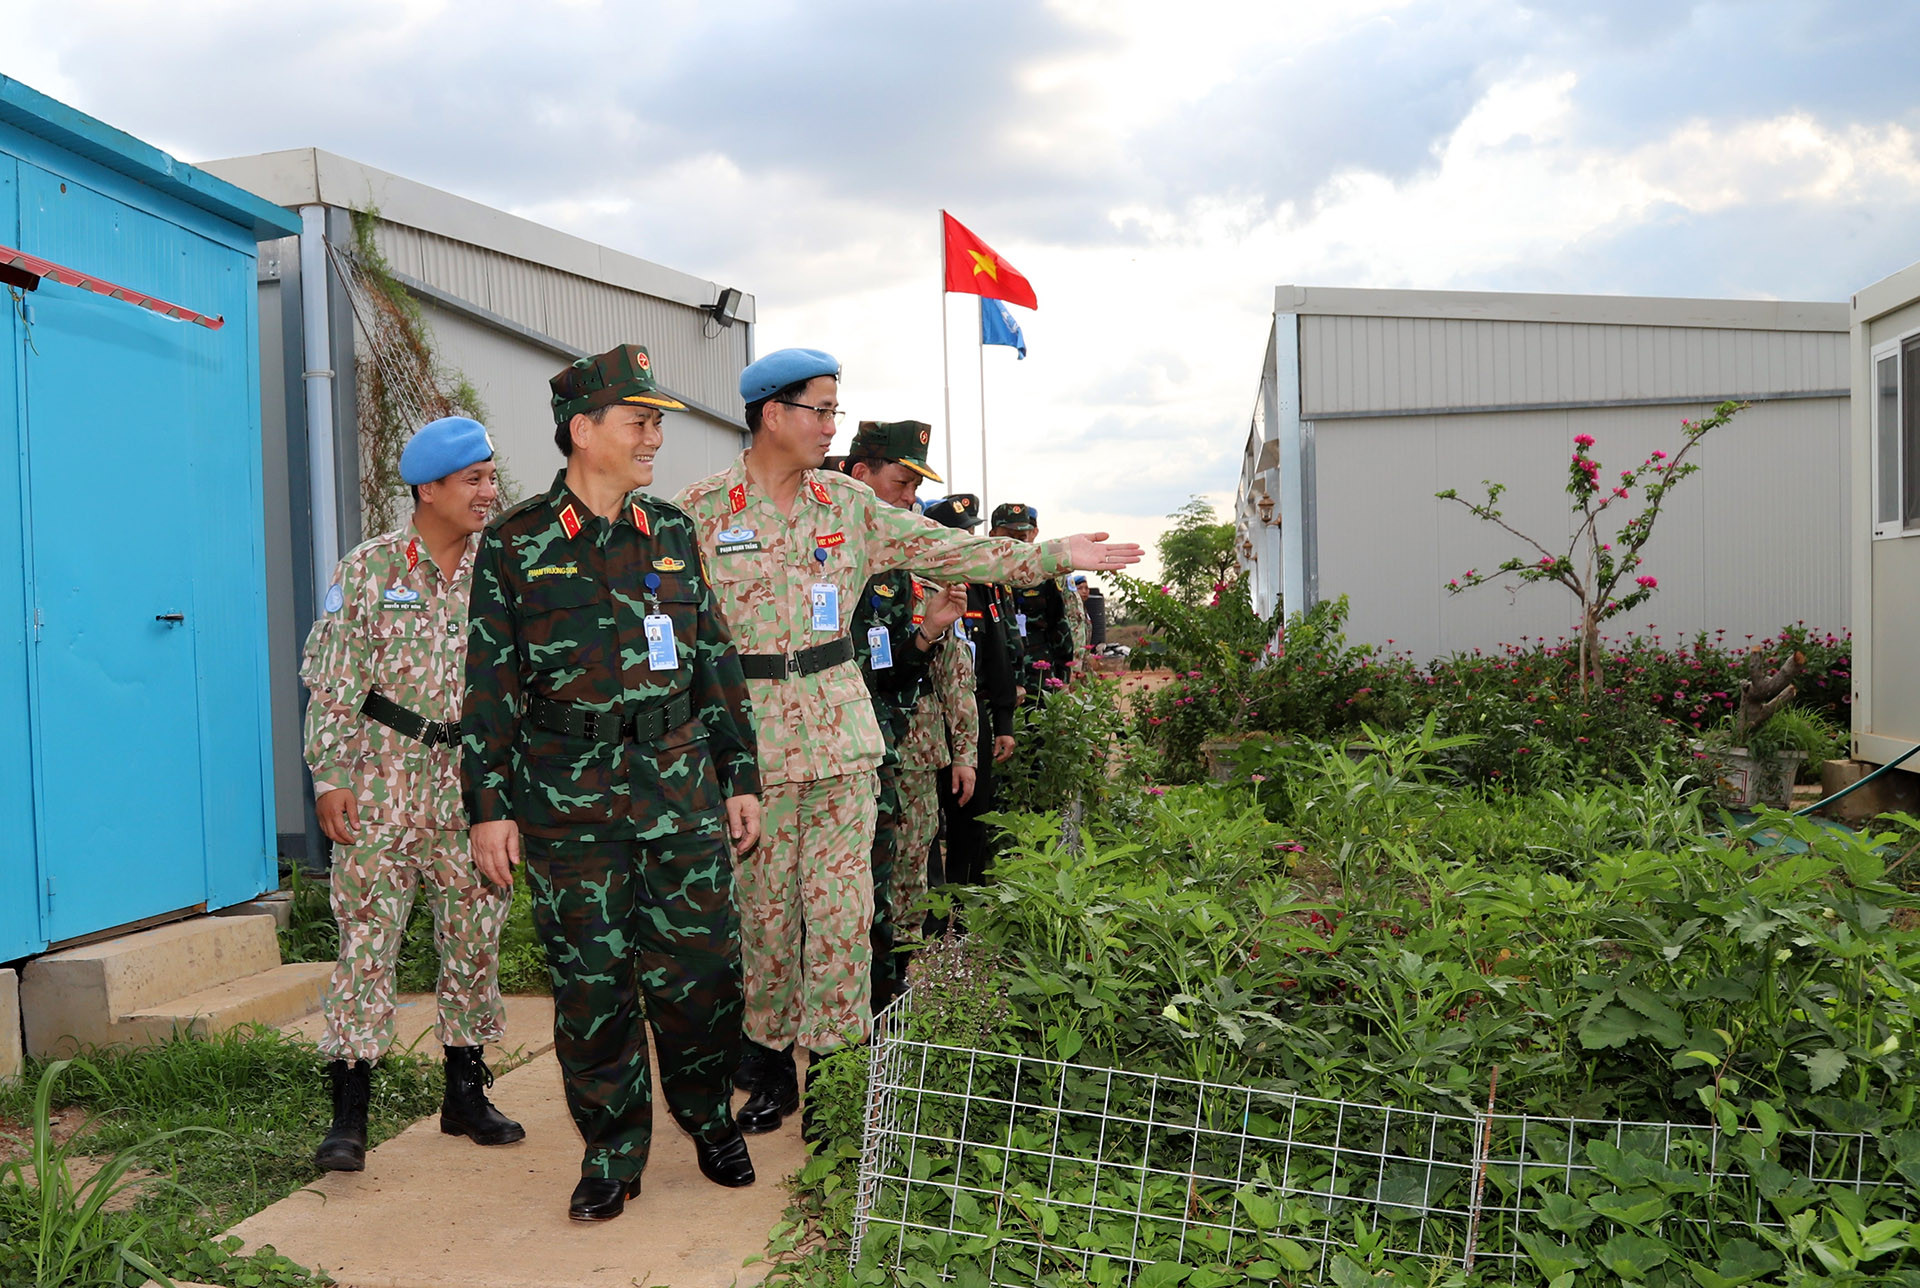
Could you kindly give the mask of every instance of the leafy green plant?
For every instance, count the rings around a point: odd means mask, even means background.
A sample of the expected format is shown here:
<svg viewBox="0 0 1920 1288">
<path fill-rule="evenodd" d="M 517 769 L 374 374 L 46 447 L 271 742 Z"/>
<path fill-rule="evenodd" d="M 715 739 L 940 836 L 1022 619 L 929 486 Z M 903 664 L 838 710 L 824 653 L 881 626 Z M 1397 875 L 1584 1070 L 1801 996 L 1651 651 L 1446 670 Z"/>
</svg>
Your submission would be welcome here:
<svg viewBox="0 0 1920 1288">
<path fill-rule="evenodd" d="M 1118 704 L 1118 681 L 1090 675 L 1050 695 L 1043 704 L 1023 706 L 1016 717 L 1016 755 L 997 770 L 996 791 L 1004 808 L 1017 811 L 1059 811 L 1079 796 L 1101 787 L 1126 725 Z"/>
</svg>

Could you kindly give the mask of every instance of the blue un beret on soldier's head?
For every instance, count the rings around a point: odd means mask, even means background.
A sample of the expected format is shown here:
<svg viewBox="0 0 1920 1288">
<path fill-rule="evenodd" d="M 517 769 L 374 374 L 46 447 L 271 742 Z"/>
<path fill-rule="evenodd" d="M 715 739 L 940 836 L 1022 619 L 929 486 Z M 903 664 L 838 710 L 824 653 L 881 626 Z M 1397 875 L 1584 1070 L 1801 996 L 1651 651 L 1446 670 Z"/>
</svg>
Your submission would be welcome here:
<svg viewBox="0 0 1920 1288">
<path fill-rule="evenodd" d="M 401 455 L 400 470 L 402 481 L 411 486 L 434 482 L 465 468 L 493 457 L 495 452 L 486 430 L 479 422 L 465 417 L 451 416 L 435 420 L 422 427 L 410 438 Z"/>
<path fill-rule="evenodd" d="M 740 378 L 740 390 L 743 402 L 750 404 L 767 399 L 782 389 L 821 376 L 839 377 L 841 369 L 837 359 L 823 351 L 803 348 L 786 348 L 768 354 L 744 368 Z"/>
</svg>

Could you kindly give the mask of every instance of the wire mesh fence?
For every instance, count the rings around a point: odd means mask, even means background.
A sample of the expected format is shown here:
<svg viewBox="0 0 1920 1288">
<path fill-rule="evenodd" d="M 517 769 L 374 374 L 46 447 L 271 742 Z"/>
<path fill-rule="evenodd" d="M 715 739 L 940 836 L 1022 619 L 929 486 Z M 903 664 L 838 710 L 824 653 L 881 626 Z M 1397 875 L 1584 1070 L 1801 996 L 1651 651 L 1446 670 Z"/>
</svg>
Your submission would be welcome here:
<svg viewBox="0 0 1920 1288">
<path fill-rule="evenodd" d="M 885 1013 L 875 1033 L 851 1260 L 896 1271 L 932 1263 L 942 1279 L 1012 1288 L 1065 1282 L 1122 1285 L 1151 1283 L 1154 1263 L 1233 1268 L 1247 1279 L 1321 1283 L 1338 1252 L 1366 1261 L 1397 1258 L 1479 1270 L 1482 1282 L 1541 1283 L 1573 1231 L 1618 1231 L 1623 1258 L 1651 1235 L 1679 1249 L 1725 1240 L 1730 1230 L 1782 1229 L 1780 1194 L 1822 1183 L 1859 1192 L 1887 1181 L 1891 1170 L 1867 1137 L 1855 1134 L 1724 1132 L 1709 1126 L 1416 1110 L 1327 1099 L 917 1040 L 910 993 Z"/>
</svg>

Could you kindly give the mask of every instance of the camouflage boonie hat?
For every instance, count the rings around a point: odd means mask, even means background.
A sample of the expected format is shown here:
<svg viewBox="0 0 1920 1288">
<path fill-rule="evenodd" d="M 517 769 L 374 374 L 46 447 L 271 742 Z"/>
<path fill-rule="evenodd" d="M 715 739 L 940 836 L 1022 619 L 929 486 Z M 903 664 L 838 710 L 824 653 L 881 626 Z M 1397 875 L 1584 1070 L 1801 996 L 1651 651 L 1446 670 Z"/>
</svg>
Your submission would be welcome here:
<svg viewBox="0 0 1920 1288">
<path fill-rule="evenodd" d="M 991 518 L 991 526 L 1019 530 L 1028 530 L 1037 529 L 1037 512 L 1033 506 L 1017 503 L 1004 503 L 994 508 Z"/>
<path fill-rule="evenodd" d="M 686 410 L 685 404 L 658 390 L 646 348 L 636 345 L 623 345 L 594 357 L 578 359 L 550 380 L 551 402 L 556 424 L 566 424 L 574 415 L 617 404 L 637 405 L 672 410 Z"/>
<path fill-rule="evenodd" d="M 848 455 L 853 458 L 878 458 L 904 465 L 924 478 L 936 483 L 944 481 L 927 465 L 931 428 L 927 423 L 909 420 L 897 422 L 861 421 Z"/>
</svg>

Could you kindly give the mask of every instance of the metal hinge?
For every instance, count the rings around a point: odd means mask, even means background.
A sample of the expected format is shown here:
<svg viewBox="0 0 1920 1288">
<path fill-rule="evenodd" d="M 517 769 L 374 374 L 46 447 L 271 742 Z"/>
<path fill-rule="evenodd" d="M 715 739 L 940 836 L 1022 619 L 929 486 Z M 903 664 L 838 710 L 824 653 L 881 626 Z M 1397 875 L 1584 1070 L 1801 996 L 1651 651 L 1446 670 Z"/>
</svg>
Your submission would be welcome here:
<svg viewBox="0 0 1920 1288">
<path fill-rule="evenodd" d="M 51 901 L 55 895 L 56 881 L 54 877 L 48 876 L 45 881 L 46 898 Z"/>
<path fill-rule="evenodd" d="M 36 605 L 34 612 L 34 617 L 33 622 L 35 643 L 39 642 L 44 624 L 44 618 L 40 608 Z"/>
</svg>

